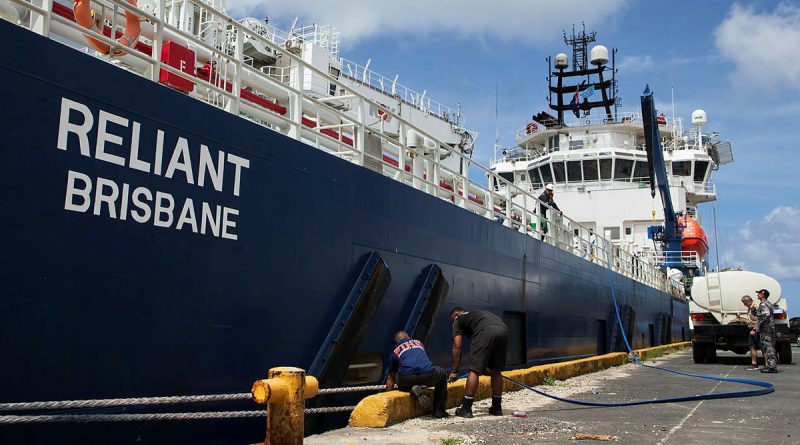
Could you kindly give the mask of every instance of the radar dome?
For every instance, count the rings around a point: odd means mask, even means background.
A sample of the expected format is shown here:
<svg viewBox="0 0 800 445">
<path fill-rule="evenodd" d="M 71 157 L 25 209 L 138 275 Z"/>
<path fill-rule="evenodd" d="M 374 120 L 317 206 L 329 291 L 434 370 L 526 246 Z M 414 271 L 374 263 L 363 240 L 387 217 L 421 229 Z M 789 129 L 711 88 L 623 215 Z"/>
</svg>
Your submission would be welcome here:
<svg viewBox="0 0 800 445">
<path fill-rule="evenodd" d="M 700 126 L 704 125 L 708 122 L 706 113 L 703 109 L 699 109 L 692 112 L 691 118 L 692 124 Z"/>
<path fill-rule="evenodd" d="M 609 55 L 608 50 L 605 46 L 601 45 L 597 45 L 592 48 L 590 52 L 590 62 L 594 65 L 600 66 L 608 63 L 609 59 Z"/>
<path fill-rule="evenodd" d="M 560 53 L 555 56 L 555 67 L 560 69 L 567 68 L 568 66 L 568 56 L 564 53 Z"/>
</svg>

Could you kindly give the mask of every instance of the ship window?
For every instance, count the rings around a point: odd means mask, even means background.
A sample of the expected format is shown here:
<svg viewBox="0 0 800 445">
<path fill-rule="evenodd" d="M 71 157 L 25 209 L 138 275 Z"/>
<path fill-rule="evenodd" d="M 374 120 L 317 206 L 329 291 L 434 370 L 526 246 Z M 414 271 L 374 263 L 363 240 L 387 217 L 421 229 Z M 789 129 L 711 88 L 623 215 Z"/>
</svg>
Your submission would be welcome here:
<svg viewBox="0 0 800 445">
<path fill-rule="evenodd" d="M 526 175 L 523 171 L 523 173 L 519 173 L 517 176 L 517 180 L 518 182 L 522 182 L 526 181 Z"/>
<path fill-rule="evenodd" d="M 639 160 L 635 163 L 634 172 L 634 181 L 641 182 L 647 182 L 649 179 L 649 175 L 648 166 L 646 161 Z"/>
<path fill-rule="evenodd" d="M 513 172 L 499 172 L 498 175 L 505 180 L 513 183 L 514 179 L 514 177 Z M 504 184 L 504 182 L 503 181 L 499 181 L 500 185 Z"/>
<path fill-rule="evenodd" d="M 553 135 L 548 138 L 548 149 L 553 150 L 555 150 L 559 148 L 560 142 L 560 136 L 558 135 Z"/>
<path fill-rule="evenodd" d="M 570 140 L 569 143 L 569 149 L 572 150 L 582 149 L 584 145 L 584 141 L 582 140 Z"/>
<path fill-rule="evenodd" d="M 696 182 L 703 182 L 705 178 L 709 162 L 707 161 L 695 161 L 694 180 Z"/>
<path fill-rule="evenodd" d="M 613 240 L 618 240 L 620 237 L 620 232 L 619 227 L 605 227 L 605 235 L 608 239 Z"/>
<path fill-rule="evenodd" d="M 691 161 L 674 161 L 672 164 L 672 172 L 673 176 L 690 176 L 691 170 Z"/>
<path fill-rule="evenodd" d="M 612 167 L 612 159 L 600 159 L 600 175 L 601 179 L 606 180 L 611 179 Z"/>
<path fill-rule="evenodd" d="M 541 177 L 544 183 L 551 183 L 553 182 L 553 178 L 551 170 L 549 164 L 541 167 L 540 168 Z"/>
<path fill-rule="evenodd" d="M 631 235 L 632 231 L 631 227 L 626 227 L 625 230 L 625 234 L 627 235 Z"/>
<path fill-rule="evenodd" d="M 567 161 L 567 177 L 570 182 L 582 182 L 581 167 L 580 161 Z"/>
<path fill-rule="evenodd" d="M 554 161 L 552 165 L 555 181 L 561 183 L 565 182 L 565 172 L 564 163 L 560 161 Z"/>
<path fill-rule="evenodd" d="M 632 174 L 633 160 L 617 158 L 615 163 L 614 174 L 614 180 L 630 180 L 631 174 Z"/>
<path fill-rule="evenodd" d="M 334 79 L 338 79 L 340 75 L 340 70 L 329 65 L 329 73 Z M 332 96 L 336 95 L 336 92 L 337 86 L 335 83 L 331 82 L 330 84 L 329 82 L 329 95 Z"/>
<path fill-rule="evenodd" d="M 596 181 L 598 178 L 598 165 L 596 160 L 582 160 L 583 165 L 583 169 L 584 179 L 587 181 Z"/>
<path fill-rule="evenodd" d="M 532 184 L 534 188 L 538 188 L 542 186 L 543 182 L 540 174 L 538 169 L 534 168 L 530 170 L 529 171 L 529 175 L 531 178 L 533 184 Z"/>
</svg>

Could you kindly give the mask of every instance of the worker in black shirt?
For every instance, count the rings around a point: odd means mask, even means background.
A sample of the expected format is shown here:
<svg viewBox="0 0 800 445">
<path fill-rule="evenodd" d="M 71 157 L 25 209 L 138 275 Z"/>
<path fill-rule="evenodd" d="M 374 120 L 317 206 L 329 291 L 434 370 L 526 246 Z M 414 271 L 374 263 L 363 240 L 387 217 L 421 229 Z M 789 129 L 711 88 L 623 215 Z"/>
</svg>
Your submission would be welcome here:
<svg viewBox="0 0 800 445">
<path fill-rule="evenodd" d="M 473 417 L 472 407 L 479 380 L 480 375 L 489 374 L 491 378 L 492 402 L 489 413 L 493 415 L 502 415 L 501 400 L 503 385 L 502 371 L 505 369 L 508 339 L 507 327 L 500 317 L 490 312 L 481 310 L 467 311 L 457 306 L 450 312 L 450 320 L 452 327 L 453 342 L 452 353 L 452 368 L 448 378 L 451 382 L 457 379 L 462 355 L 462 342 L 464 336 L 471 339 L 469 361 L 469 371 L 462 406 L 456 409 L 456 415 L 468 418 Z"/>
</svg>

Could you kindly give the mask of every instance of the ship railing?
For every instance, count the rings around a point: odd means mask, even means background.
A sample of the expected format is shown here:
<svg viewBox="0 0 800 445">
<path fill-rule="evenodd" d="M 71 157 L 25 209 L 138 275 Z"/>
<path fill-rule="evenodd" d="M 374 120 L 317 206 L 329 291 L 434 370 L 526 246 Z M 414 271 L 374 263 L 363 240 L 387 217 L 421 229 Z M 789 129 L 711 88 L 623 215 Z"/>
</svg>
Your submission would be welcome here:
<svg viewBox="0 0 800 445">
<path fill-rule="evenodd" d="M 692 183 L 692 189 L 688 191 L 695 194 L 708 195 L 716 195 L 716 186 L 714 182 L 708 181 L 704 181 L 698 182 L 696 181 Z"/>
<path fill-rule="evenodd" d="M 420 93 L 397 82 L 398 77 L 391 79 L 369 70 L 368 66 L 364 66 L 341 57 L 342 67 L 342 75 L 382 93 L 400 100 L 424 112 L 442 119 L 462 128 L 464 124 L 459 112 L 427 97 L 427 90 Z"/>
<path fill-rule="evenodd" d="M 285 47 L 288 42 L 292 42 L 312 44 L 328 50 L 334 58 L 338 57 L 340 38 L 340 33 L 333 27 L 329 25 L 322 25 L 314 24 L 286 31 L 257 19 L 250 17 L 237 21 L 252 31 L 281 47 Z"/>
<path fill-rule="evenodd" d="M 662 290 L 669 291 L 666 275 L 653 265 L 636 266 L 632 255 L 625 247 L 613 246 L 585 227 L 536 199 L 533 195 L 472 160 L 469 154 L 440 141 L 431 134 L 389 109 L 382 110 L 398 124 L 391 134 L 386 130 L 382 118 L 376 129 L 374 122 L 368 122 L 370 108 L 380 107 L 380 103 L 350 88 L 345 81 L 328 77 L 339 93 L 338 98 L 347 97 L 352 114 L 345 113 L 329 105 L 327 98 L 317 98 L 300 88 L 306 74 L 327 77 L 328 73 L 315 67 L 293 52 L 274 43 L 218 10 L 208 10 L 205 20 L 226 23 L 228 33 L 235 33 L 234 45 L 219 45 L 178 29 L 165 21 L 165 3 L 158 0 L 155 13 L 151 14 L 123 0 L 106 0 L 98 10 L 98 17 L 105 17 L 112 30 L 124 21 L 124 11 L 132 11 L 150 27 L 147 48 L 122 49 L 116 41 L 80 26 L 65 16 L 53 13 L 53 0 L 9 0 L 29 11 L 24 26 L 44 36 L 55 34 L 81 45 L 87 35 L 127 52 L 121 57 L 97 56 L 158 83 L 163 71 L 192 82 L 196 87 L 189 95 L 233 114 L 241 116 L 331 154 L 376 171 L 525 234 L 604 266 L 612 267 L 614 271 Z M 278 54 L 291 66 L 288 83 L 247 65 L 242 43 L 244 38 L 255 39 Z M 180 71 L 157 57 L 166 38 L 188 43 L 196 52 L 198 61 L 214 68 L 213 73 L 204 78 Z M 258 91 L 242 81 L 247 75 L 271 85 L 268 92 Z M 367 137 L 378 139 L 384 143 L 378 153 L 367 153 Z M 467 177 L 470 170 L 481 172 L 489 180 L 489 188 Z M 423 146 L 410 146 L 405 139 L 413 131 L 423 139 Z M 336 123 L 325 123 L 321 114 L 336 115 Z M 207 3 L 188 0 L 189 4 L 208 9 Z M 449 167 L 442 161 L 449 158 L 448 166 L 456 159 L 459 168 Z M 423 103 L 424 94 L 415 103 Z M 241 97 L 245 89 L 250 96 Z M 579 249 L 574 249 L 577 236 Z"/>
<path fill-rule="evenodd" d="M 566 127 L 580 127 L 611 124 L 616 123 L 642 125 L 642 114 L 639 112 L 627 112 L 617 113 L 615 120 L 609 120 L 605 114 L 599 113 L 592 115 L 579 118 L 575 118 L 570 111 L 564 122 Z M 535 121 L 526 121 L 516 133 L 517 140 L 521 139 L 545 130 L 549 129 L 548 127 Z M 682 123 L 682 119 L 669 117 L 661 115 L 659 125 L 671 128 L 681 128 Z M 535 127 L 530 125 L 535 123 Z"/>
<path fill-rule="evenodd" d="M 693 251 L 649 251 L 651 252 L 642 253 L 642 257 L 646 258 L 658 267 L 674 267 L 681 266 L 689 268 L 700 269 L 702 266 L 701 259 L 697 253 Z"/>
</svg>

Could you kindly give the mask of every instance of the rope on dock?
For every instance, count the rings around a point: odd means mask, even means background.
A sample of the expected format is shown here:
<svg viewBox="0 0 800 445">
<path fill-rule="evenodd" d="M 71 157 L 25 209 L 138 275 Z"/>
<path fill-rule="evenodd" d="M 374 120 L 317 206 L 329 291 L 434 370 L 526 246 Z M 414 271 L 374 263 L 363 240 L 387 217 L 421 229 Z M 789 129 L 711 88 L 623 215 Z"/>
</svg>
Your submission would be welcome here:
<svg viewBox="0 0 800 445">
<path fill-rule="evenodd" d="M 328 394 L 346 393 L 353 392 L 380 391 L 385 389 L 387 387 L 384 385 L 372 385 L 368 386 L 355 386 L 347 387 L 333 388 L 319 389 L 318 393 L 319 395 Z"/>
<path fill-rule="evenodd" d="M 349 412 L 354 410 L 356 406 L 340 406 L 338 407 L 330 407 L 312 408 L 308 408 L 304 410 L 305 414 L 321 414 L 343 412 Z"/>
<path fill-rule="evenodd" d="M 0 424 L 61 423 L 117 422 L 144 421 L 187 420 L 210 419 L 222 419 L 266 417 L 266 410 L 251 410 L 246 411 L 199 412 L 183 413 L 152 413 L 118 414 L 42 415 L 28 415 L 18 416 L 14 415 L 0 416 Z M 354 411 L 355 406 L 340 406 L 336 407 L 310 408 L 305 410 L 305 414 L 309 415 L 318 414 L 323 414 Z"/>
<path fill-rule="evenodd" d="M 136 413 L 114 414 L 67 414 L 45 415 L 8 415 L 0 416 L 0 424 L 58 423 L 75 422 L 81 423 L 92 422 L 162 421 L 167 420 L 225 419 L 236 418 L 259 417 L 267 415 L 265 410 L 244 411 L 195 412 L 183 413 Z M 181 396 L 125 398 L 54 401 L 0 403 L 0 412 L 97 408 L 150 405 L 232 401 L 252 400 L 252 393 L 235 393 L 233 394 L 221 394 Z M 370 385 L 320 389 L 318 394 L 334 394 L 383 390 L 385 385 Z M 354 411 L 355 406 L 339 406 L 337 407 L 322 407 L 305 409 L 305 414 L 322 414 Z"/>
<path fill-rule="evenodd" d="M 59 409 L 92 408 L 123 406 L 150 405 L 159 404 L 172 404 L 206 402 L 232 401 L 239 400 L 252 400 L 252 393 L 239 393 L 235 394 L 225 394 L 182 396 L 127 398 L 60 401 L 30 402 L 6 403 L 0 403 L 0 411 L 21 411 L 40 410 Z"/>
<path fill-rule="evenodd" d="M 234 411 L 212 412 L 174 413 L 121 414 L 92 414 L 70 415 L 48 415 L 0 416 L 0 424 L 56 423 L 79 422 L 77 423 L 98 422 L 154 421 L 169 420 L 223 419 L 254 417 L 261 417 L 266 416 L 266 410 L 256 410 L 254 411 Z"/>
</svg>

